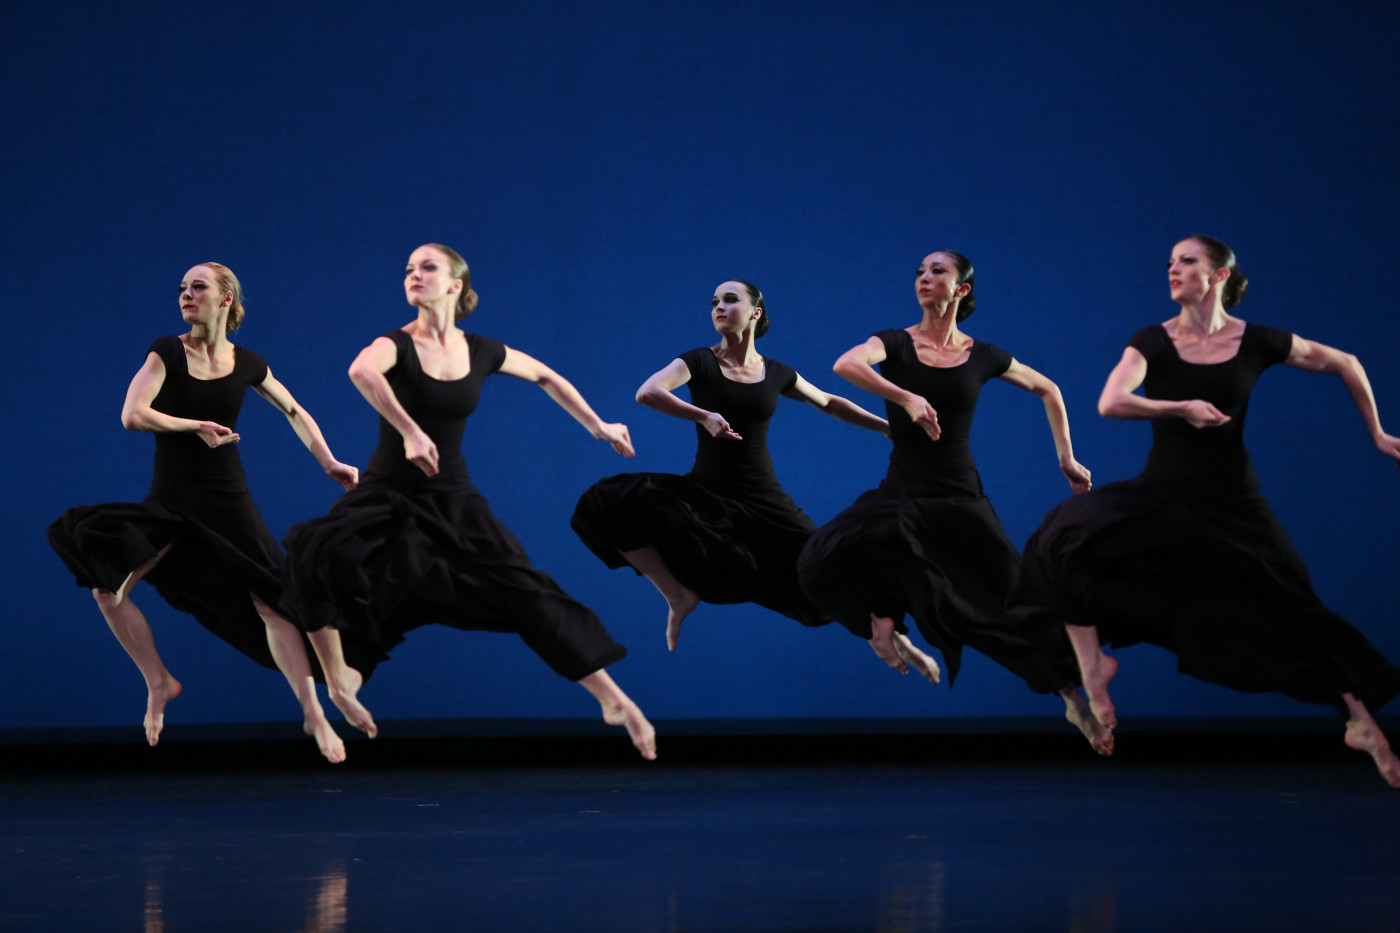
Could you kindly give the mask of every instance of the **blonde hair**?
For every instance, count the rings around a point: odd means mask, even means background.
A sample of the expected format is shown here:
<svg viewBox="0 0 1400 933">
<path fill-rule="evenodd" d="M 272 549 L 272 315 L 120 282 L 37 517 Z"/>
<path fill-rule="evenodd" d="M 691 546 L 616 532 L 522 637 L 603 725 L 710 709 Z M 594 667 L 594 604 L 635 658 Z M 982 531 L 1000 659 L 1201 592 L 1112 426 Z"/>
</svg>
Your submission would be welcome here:
<svg viewBox="0 0 1400 933">
<path fill-rule="evenodd" d="M 226 322 L 226 333 L 230 334 L 237 330 L 241 324 L 245 315 L 241 285 L 238 279 L 231 269 L 217 262 L 206 262 L 200 264 L 212 270 L 220 291 L 232 293 L 232 300 Z"/>
<path fill-rule="evenodd" d="M 429 243 L 424 246 L 440 251 L 447 259 L 449 266 L 449 273 L 452 278 L 462 279 L 464 288 L 458 297 L 455 312 L 455 320 L 461 320 L 470 315 L 477 307 L 479 296 L 471 286 L 471 279 L 468 265 L 461 255 L 451 248 L 439 243 Z"/>
</svg>

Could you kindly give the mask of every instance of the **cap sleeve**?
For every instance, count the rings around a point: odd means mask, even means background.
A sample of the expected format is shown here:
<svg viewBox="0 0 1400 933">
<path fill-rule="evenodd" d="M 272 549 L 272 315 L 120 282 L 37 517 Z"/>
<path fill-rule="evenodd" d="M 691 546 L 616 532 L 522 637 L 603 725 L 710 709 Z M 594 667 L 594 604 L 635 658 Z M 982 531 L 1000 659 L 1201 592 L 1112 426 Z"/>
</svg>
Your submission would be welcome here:
<svg viewBox="0 0 1400 933">
<path fill-rule="evenodd" d="M 480 369 L 483 377 L 499 371 L 505 360 L 507 348 L 503 343 L 494 339 L 477 335 L 467 335 L 472 349 L 471 366 L 474 371 Z"/>
<path fill-rule="evenodd" d="M 907 331 L 900 329 L 886 329 L 873 335 L 881 340 L 885 346 L 887 359 L 898 360 L 903 358 L 905 349 L 912 346 L 912 340 Z"/>
<path fill-rule="evenodd" d="M 177 336 L 162 336 L 153 340 L 148 349 L 147 354 L 156 353 L 160 358 L 167 372 L 176 372 L 181 371 L 177 365 L 184 355 L 183 345 Z"/>
<path fill-rule="evenodd" d="M 1135 333 L 1127 345 L 1137 350 L 1149 361 L 1162 350 L 1170 339 L 1162 325 L 1154 325 L 1140 329 Z"/>
<path fill-rule="evenodd" d="M 260 385 L 266 380 L 269 368 L 265 359 L 255 352 L 238 345 L 236 351 L 237 357 L 236 364 L 246 375 L 247 384 L 254 386 Z"/>
<path fill-rule="evenodd" d="M 1289 331 L 1265 325 L 1247 323 L 1246 327 L 1258 349 L 1259 356 L 1267 367 L 1285 362 L 1292 352 L 1293 334 Z"/>
<path fill-rule="evenodd" d="M 792 390 L 797 380 L 798 374 L 795 370 L 779 361 L 766 357 L 765 363 L 767 378 L 775 379 L 778 393 L 782 394 Z"/>
<path fill-rule="evenodd" d="M 988 379 L 1000 377 L 1008 370 L 1014 359 L 1011 353 L 993 344 L 986 343 L 981 345 L 986 359 L 986 374 Z"/>
<path fill-rule="evenodd" d="M 703 378 L 706 373 L 706 356 L 712 361 L 714 357 L 714 353 L 707 348 L 695 348 L 681 353 L 679 357 L 686 365 L 692 379 Z"/>
</svg>

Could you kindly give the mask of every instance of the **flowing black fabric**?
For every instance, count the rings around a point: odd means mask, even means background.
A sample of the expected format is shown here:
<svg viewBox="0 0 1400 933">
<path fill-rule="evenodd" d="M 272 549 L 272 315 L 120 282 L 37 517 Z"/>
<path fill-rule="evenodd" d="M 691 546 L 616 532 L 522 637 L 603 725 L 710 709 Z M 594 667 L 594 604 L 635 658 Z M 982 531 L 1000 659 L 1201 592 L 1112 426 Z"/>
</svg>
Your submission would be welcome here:
<svg viewBox="0 0 1400 933">
<path fill-rule="evenodd" d="M 906 614 L 912 617 L 923 636 L 943 654 L 950 686 L 958 675 L 963 647 L 975 648 L 1022 678 L 1034 692 L 1052 692 L 1077 683 L 1078 675 L 1066 638 L 1043 632 L 1035 638 L 1006 615 L 1004 603 L 1017 579 L 1019 556 L 984 493 L 968 444 L 980 387 L 1008 370 L 1013 357 L 994 345 L 975 342 L 965 363 L 952 367 L 933 367 L 920 362 L 910 334 L 900 329 L 878 333 L 887 350 L 880 373 L 892 383 L 926 398 L 938 414 L 941 437 L 932 442 L 899 405 L 886 404 L 894 446 L 884 481 L 814 533 L 798 561 L 799 576 L 810 598 L 859 638 L 871 638 L 871 614 L 893 618 L 902 632 Z"/>
<path fill-rule="evenodd" d="M 777 361 L 766 357 L 764 379 L 753 384 L 726 379 L 711 348 L 697 348 L 680 355 L 690 371 L 689 389 L 693 405 L 722 415 L 742 441 L 716 439 L 697 424 L 697 454 L 689 474 L 631 473 L 606 478 L 588 489 L 580 499 L 570 523 L 583 542 L 610 568 L 628 567 L 620 552 L 653 546 L 675 578 L 705 602 L 718 604 L 755 603 L 812 627 L 832 621 L 806 598 L 796 578 L 796 560 L 815 525 L 780 487 L 766 444 L 769 423 L 781 395 L 795 385 L 797 372 Z"/>
<path fill-rule="evenodd" d="M 263 666 L 275 668 L 262 621 L 248 594 L 253 593 L 274 607 L 281 597 L 282 552 L 261 518 L 249 492 L 235 444 L 210 449 L 195 433 L 157 432 L 152 488 L 144 501 L 83 506 L 70 509 L 47 528 L 49 542 L 82 587 L 116 591 L 130 574 L 170 545 L 170 551 L 145 578 L 173 608 L 192 614 L 204 627 Z M 247 387 L 260 384 L 267 376 L 268 366 L 258 354 L 236 346 L 233 372 L 217 379 L 199 380 L 190 376 L 184 346 L 179 337 L 169 336 L 154 340 L 148 352 L 157 354 L 166 369 L 163 384 L 151 407 L 174 417 L 213 421 L 235 429 Z"/>
<path fill-rule="evenodd" d="M 1194 364 L 1182 360 L 1161 325 L 1143 329 L 1130 342 L 1149 362 L 1144 388 L 1148 398 L 1209 401 L 1233 419 L 1225 427 L 1197 430 L 1178 417 L 1153 420 L 1154 444 L 1144 474 L 1066 501 L 1049 513 L 1027 543 L 1022 577 L 1011 600 L 1015 614 L 1033 627 L 1097 626 L 1102 643 L 1119 647 L 1147 641 L 1176 653 L 1181 673 L 1245 692 L 1279 692 L 1304 702 L 1325 703 L 1345 710 L 1340 694 L 1350 691 L 1375 711 L 1400 691 L 1400 673 L 1349 623 L 1323 605 L 1313 589 L 1304 564 L 1258 487 L 1242 438 L 1249 397 L 1260 372 L 1287 359 L 1293 337 L 1286 331 L 1247 323 L 1237 356 L 1217 364 Z"/>
<path fill-rule="evenodd" d="M 386 334 L 398 351 L 397 362 L 386 375 L 399 401 L 438 446 L 441 472 L 430 479 L 405 459 L 402 437 L 382 417 L 380 442 L 359 487 L 339 498 L 327 516 L 294 525 L 285 540 L 289 555 L 284 604 L 308 632 L 330 624 L 339 630 L 347 652 L 382 662 L 411 629 L 427 624 L 516 634 L 560 675 L 576 681 L 626 656 L 624 647 L 614 642 L 593 612 L 567 595 L 550 576 L 533 568 L 520 542 L 493 515 L 484 497 L 472 486 L 460 448 L 466 420 L 478 403 L 482 381 L 504 363 L 505 346 L 496 341 L 469 334 L 470 372 L 460 380 L 436 380 L 422 372 L 411 336 L 398 329 Z"/>
</svg>

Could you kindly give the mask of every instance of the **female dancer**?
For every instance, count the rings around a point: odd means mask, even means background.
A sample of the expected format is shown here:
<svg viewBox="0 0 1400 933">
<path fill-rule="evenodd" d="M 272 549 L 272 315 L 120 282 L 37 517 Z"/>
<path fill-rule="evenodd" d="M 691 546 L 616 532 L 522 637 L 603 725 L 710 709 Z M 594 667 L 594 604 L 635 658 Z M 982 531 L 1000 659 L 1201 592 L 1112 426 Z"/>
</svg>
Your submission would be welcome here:
<svg viewBox="0 0 1400 933">
<path fill-rule="evenodd" d="M 976 648 L 1026 680 L 1033 691 L 1059 693 L 1066 701 L 1066 716 L 1102 755 L 1112 754 L 1112 733 L 1095 719 L 1076 688 L 1077 674 L 1067 648 L 1033 643 L 1005 617 L 1004 602 L 1016 580 L 1019 557 L 984 494 L 968 443 L 977 397 L 984 383 L 996 377 L 1042 397 L 1062 471 L 1076 494 L 1090 489 L 1090 472 L 1074 459 L 1063 396 L 1054 383 L 996 346 L 972 339 L 958 327 L 976 308 L 973 265 L 958 252 L 940 251 L 929 254 L 919 267 L 915 285 L 923 319 L 907 329 L 883 331 L 842 355 L 833 368 L 852 383 L 885 399 L 894 446 L 885 480 L 814 534 L 801 555 L 798 572 L 809 596 L 853 633 L 868 639 L 876 654 L 901 673 L 916 661 L 894 637 L 907 611 L 926 638 L 943 652 L 951 683 L 958 672 L 962 646 Z"/>
<path fill-rule="evenodd" d="M 884 434 L 888 423 L 845 399 L 820 391 L 786 365 L 758 353 L 754 342 L 768 330 L 769 318 L 761 291 L 749 282 L 729 280 L 716 287 L 711 303 L 711 318 L 721 341 L 715 346 L 689 350 L 646 380 L 637 393 L 636 400 L 663 413 L 696 423 L 697 451 L 692 472 L 682 476 L 656 473 L 622 474 L 601 480 L 581 496 L 571 524 L 584 543 L 611 569 L 629 565 L 649 579 L 669 605 L 666 632 L 668 649 L 674 651 L 684 618 L 702 601 L 719 604 L 753 602 L 813 627 L 831 622 L 805 598 L 796 579 L 796 558 L 816 526 L 780 487 L 766 445 L 768 425 L 780 395 L 810 404 L 839 419 Z M 676 389 L 689 383 L 693 405 L 674 395 Z"/>
<path fill-rule="evenodd" d="M 145 679 L 149 695 L 144 725 L 149 745 L 158 743 L 166 704 L 181 694 L 183 685 L 170 674 L 157 652 L 149 623 L 129 595 L 139 580 L 148 579 L 170 605 L 194 615 L 205 627 L 264 666 L 281 668 L 304 710 L 304 728 L 331 762 L 343 761 L 346 752 L 319 703 L 301 634 L 273 608 L 281 598 L 281 550 L 264 524 L 249 493 L 237 449 L 236 421 L 249 386 L 284 413 L 295 432 L 332 479 L 349 489 L 356 485 L 358 470 L 335 460 L 314 420 L 271 373 L 262 357 L 228 340 L 244 318 L 241 285 L 227 266 L 208 262 L 189 269 L 180 287 L 180 312 L 192 329 L 186 335 L 157 338 L 128 388 L 121 416 L 124 428 L 155 433 L 155 470 L 149 495 L 144 501 L 72 508 L 48 528 L 49 541 L 83 587 L 91 589 L 104 618 Z M 351 724 L 374 736 L 375 723 L 356 697 L 362 677 L 345 663 L 338 638 L 331 632 L 312 638 L 332 699 Z"/>
<path fill-rule="evenodd" d="M 1400 765 L 1370 713 L 1400 692 L 1400 670 L 1385 660 L 1357 630 L 1323 605 L 1313 590 L 1304 565 L 1258 487 L 1242 438 L 1250 392 L 1260 372 L 1277 363 L 1341 376 L 1381 453 L 1400 460 L 1400 440 L 1383 432 L 1365 372 L 1356 357 L 1275 328 L 1246 322 L 1228 313 L 1244 296 L 1247 284 L 1228 245 L 1210 237 L 1192 236 L 1176 244 L 1167 269 L 1171 296 L 1181 307 L 1176 318 L 1135 333 L 1103 389 L 1098 410 L 1109 418 L 1152 419 L 1154 441 L 1143 473 L 1052 509 L 1027 545 L 1023 578 L 1012 600 L 1018 615 L 1068 629 L 1093 711 L 1110 728 L 1117 718 L 1106 688 L 1119 664 L 1100 649 L 1100 638 L 1118 647 L 1145 641 L 1175 652 L 1182 673 L 1239 690 L 1280 692 L 1303 701 L 1334 704 L 1347 715 L 1346 744 L 1369 753 L 1390 785 L 1400 787 Z"/>
<path fill-rule="evenodd" d="M 434 621 L 462 629 L 516 633 L 560 675 L 579 682 L 600 701 L 606 722 L 624 726 L 644 758 L 656 758 L 654 730 L 636 706 L 602 668 L 626 655 L 591 611 L 571 598 L 547 575 L 534 569 L 518 540 L 497 520 L 469 478 L 461 446 L 466 420 L 477 405 L 483 380 L 496 370 L 537 384 L 584 427 L 626 457 L 634 456 L 626 425 L 603 423 L 571 384 L 539 361 L 489 338 L 464 333 L 454 322 L 473 312 L 478 301 L 464 259 L 449 247 L 429 243 L 410 254 L 405 277 L 406 300 L 419 312 L 415 320 L 374 340 L 351 364 L 350 378 L 381 417 L 379 442 L 360 485 L 337 500 L 328 516 L 293 526 L 286 540 L 289 556 L 286 603 L 308 632 L 335 625 L 345 640 L 381 660 L 414 628 Z"/>
</svg>

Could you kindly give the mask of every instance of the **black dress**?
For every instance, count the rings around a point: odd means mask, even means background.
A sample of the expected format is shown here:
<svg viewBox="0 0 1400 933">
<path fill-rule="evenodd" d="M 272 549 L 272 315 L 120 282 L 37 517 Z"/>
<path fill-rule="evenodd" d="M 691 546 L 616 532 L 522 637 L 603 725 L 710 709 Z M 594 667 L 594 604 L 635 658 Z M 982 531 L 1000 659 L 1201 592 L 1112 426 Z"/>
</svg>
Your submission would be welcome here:
<svg viewBox="0 0 1400 933">
<path fill-rule="evenodd" d="M 1375 650 L 1358 630 L 1323 605 L 1312 588 L 1306 568 L 1259 489 L 1242 438 L 1250 393 L 1260 372 L 1288 358 L 1293 336 L 1279 329 L 1247 323 L 1237 356 L 1217 364 L 1184 362 L 1162 325 L 1142 329 L 1129 341 L 1148 361 L 1144 390 L 1148 398 L 1174 400 L 1204 399 L 1232 418 L 1223 426 L 1197 430 L 1178 417 L 1152 420 L 1154 442 L 1143 474 L 1064 502 L 1049 513 L 1027 543 L 1023 576 L 1011 601 L 1016 614 L 1034 626 L 1097 625 L 1102 643 L 1121 647 L 1145 641 L 1178 654 L 1180 672 L 1245 692 L 1279 692 L 1303 701 L 1344 707 L 1339 694 L 1350 691 L 1374 711 L 1400 691 L 1400 671 Z"/>
<path fill-rule="evenodd" d="M 613 641 L 593 612 L 567 595 L 548 575 L 532 568 L 522 545 L 492 513 L 484 497 L 471 484 L 461 446 L 466 420 L 478 403 L 482 381 L 502 366 L 506 347 L 496 341 L 469 333 L 470 372 L 459 380 L 437 380 L 423 373 L 412 338 L 400 329 L 383 335 L 396 344 L 397 362 L 385 375 L 398 401 L 438 447 L 440 473 L 430 478 L 405 458 L 403 436 L 381 417 L 379 442 L 359 486 L 338 499 L 327 516 L 294 525 L 285 540 L 289 555 L 284 606 L 307 632 L 330 625 L 340 630 L 346 650 L 381 661 L 415 627 L 438 622 L 455 628 L 518 634 L 557 673 L 574 681 L 625 657 L 625 648 Z"/>
<path fill-rule="evenodd" d="M 132 572 L 170 544 L 170 551 L 145 578 L 172 607 L 191 614 L 210 631 L 262 665 L 275 668 L 262 621 L 248 594 L 253 593 L 274 607 L 281 597 L 282 552 L 261 518 L 249 492 L 236 444 L 211 448 L 194 432 L 156 432 L 154 472 L 149 494 L 143 502 L 94 505 L 70 509 L 47 528 L 49 542 L 75 576 L 78 586 L 116 591 Z M 155 339 L 148 351 L 160 357 L 165 369 L 164 383 L 150 407 L 173 417 L 212 421 L 234 429 L 248 387 L 262 383 L 269 369 L 263 358 L 237 345 L 233 372 L 217 379 L 200 380 L 190 376 L 184 345 L 178 336 Z"/>
<path fill-rule="evenodd" d="M 680 354 L 692 376 L 687 384 L 695 406 L 720 413 L 742 440 L 715 439 L 698 423 L 696 460 L 689 474 L 631 473 L 605 478 L 584 492 L 570 522 L 582 541 L 611 569 L 629 566 L 620 553 L 653 545 L 676 579 L 707 603 L 724 604 L 753 602 L 813 627 L 831 622 L 804 596 L 796 577 L 796 559 L 815 526 L 779 485 L 766 444 L 769 423 L 781 394 L 791 389 L 798 378 L 796 371 L 771 358 L 764 358 L 764 379 L 755 383 L 740 383 L 726 378 L 712 349 L 698 348 Z"/>
<path fill-rule="evenodd" d="M 967 361 L 955 367 L 934 367 L 920 362 L 910 334 L 894 328 L 878 333 L 887 351 L 880 373 L 893 384 L 924 397 L 938 413 L 940 439 L 932 442 L 900 406 L 886 402 L 893 446 L 887 475 L 880 484 L 815 532 L 802 554 L 797 568 L 808 595 L 856 636 L 871 638 L 870 614 L 893 618 L 901 632 L 905 613 L 912 616 L 923 636 L 943 653 L 950 686 L 959 670 L 962 647 L 974 648 L 1021 676 L 1036 692 L 1052 692 L 1077 683 L 1078 676 L 1066 641 L 1046 635 L 1046 644 L 1031 641 L 1005 616 L 1004 603 L 1016 581 L 1020 557 L 984 494 L 968 442 L 981 386 L 1007 371 L 1013 356 L 993 345 L 974 341 Z"/>
</svg>

